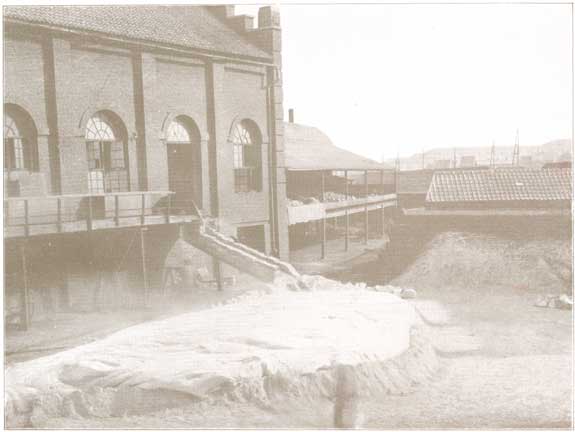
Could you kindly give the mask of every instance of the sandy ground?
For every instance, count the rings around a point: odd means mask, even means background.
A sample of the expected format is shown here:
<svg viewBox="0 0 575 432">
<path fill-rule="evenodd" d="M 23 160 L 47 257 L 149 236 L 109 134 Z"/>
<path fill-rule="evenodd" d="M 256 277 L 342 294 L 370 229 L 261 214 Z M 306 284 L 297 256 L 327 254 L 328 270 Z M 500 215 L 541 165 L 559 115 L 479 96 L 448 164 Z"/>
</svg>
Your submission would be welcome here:
<svg viewBox="0 0 575 432">
<path fill-rule="evenodd" d="M 365 289 L 365 285 L 350 286 L 322 279 L 323 285 L 315 278 L 313 291 L 292 291 L 277 289 L 272 293 L 252 293 L 221 306 L 130 327 L 96 342 L 37 359 L 12 365 L 6 371 L 6 410 L 9 427 L 70 427 L 69 420 L 80 417 L 89 425 L 102 419 L 143 416 L 140 426 L 149 427 L 145 414 L 183 406 L 198 410 L 198 402 L 212 401 L 216 404 L 249 402 L 256 406 L 270 406 L 284 399 L 312 398 L 319 400 L 333 397 L 336 380 L 335 368 L 339 364 L 349 365 L 365 394 L 407 391 L 412 384 L 427 380 L 437 367 L 436 357 L 427 341 L 414 346 L 417 336 L 414 327 L 422 324 L 412 305 L 392 294 Z M 396 362 L 403 354 L 412 356 Z M 213 425 L 196 423 L 196 428 Z"/>
<path fill-rule="evenodd" d="M 58 313 L 40 322 L 34 322 L 31 328 L 26 332 L 15 330 L 8 330 L 5 335 L 5 364 L 9 365 L 18 362 L 30 360 L 65 350 L 83 344 L 93 342 L 118 331 L 147 321 L 160 319 L 188 312 L 204 310 L 218 304 L 229 300 L 251 290 L 264 289 L 264 285 L 248 275 L 241 275 L 234 286 L 226 286 L 222 292 L 213 287 L 207 287 L 195 288 L 193 292 L 183 293 L 175 302 L 168 299 L 164 302 L 156 303 L 149 309 L 72 313 Z"/>
</svg>

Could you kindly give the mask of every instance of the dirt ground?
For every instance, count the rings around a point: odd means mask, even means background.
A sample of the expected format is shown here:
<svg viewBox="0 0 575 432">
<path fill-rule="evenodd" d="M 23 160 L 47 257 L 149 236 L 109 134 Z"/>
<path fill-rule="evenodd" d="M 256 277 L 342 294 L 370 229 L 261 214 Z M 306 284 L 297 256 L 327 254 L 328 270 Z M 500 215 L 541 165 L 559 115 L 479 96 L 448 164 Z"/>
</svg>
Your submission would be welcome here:
<svg viewBox="0 0 575 432">
<path fill-rule="evenodd" d="M 572 311 L 534 307 L 533 303 L 539 294 L 561 292 L 560 282 L 539 263 L 538 255 L 571 257 L 569 239 L 522 241 L 450 233 L 435 239 L 412 264 L 391 281 L 383 277 L 389 271 L 378 261 L 345 272 L 344 280 L 351 275 L 373 285 L 388 281 L 397 286 L 415 288 L 418 294 L 417 301 L 429 301 L 438 304 L 450 314 L 450 326 L 455 326 L 478 341 L 478 348 L 467 352 L 444 353 L 439 371 L 431 382 L 405 395 L 388 395 L 360 402 L 365 428 L 386 429 L 423 428 L 427 429 L 476 428 L 572 428 Z M 160 412 L 153 415 L 112 419 L 67 419 L 65 427 L 180 428 L 204 427 L 263 428 L 332 428 L 333 407 L 328 401 L 311 401 L 302 399 L 271 407 L 244 404 L 214 405 L 207 403 L 201 410 L 181 408 Z M 439 336 L 446 329 L 433 328 Z"/>
<path fill-rule="evenodd" d="M 419 299 L 431 300 L 440 304 L 451 314 L 453 324 L 460 326 L 479 341 L 479 350 L 443 359 L 443 367 L 435 382 L 415 393 L 404 397 L 390 397 L 384 400 L 365 402 L 366 426 L 376 428 L 569 428 L 572 423 L 572 340 L 572 311 L 534 307 L 537 295 L 561 293 L 565 288 L 540 262 L 541 255 L 571 261 L 570 238 L 521 240 L 457 233 L 445 233 L 437 236 L 422 255 L 398 277 L 390 282 L 399 286 L 409 286 L 417 289 Z"/>
</svg>

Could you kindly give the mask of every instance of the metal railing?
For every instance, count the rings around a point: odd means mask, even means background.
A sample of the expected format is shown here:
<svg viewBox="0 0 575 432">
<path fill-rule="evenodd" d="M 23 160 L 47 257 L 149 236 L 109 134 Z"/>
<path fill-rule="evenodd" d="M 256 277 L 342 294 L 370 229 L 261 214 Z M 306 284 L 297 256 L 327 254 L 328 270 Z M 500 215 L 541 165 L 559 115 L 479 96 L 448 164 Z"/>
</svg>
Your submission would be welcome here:
<svg viewBox="0 0 575 432">
<path fill-rule="evenodd" d="M 129 192 L 31 197 L 12 197 L 4 200 L 4 225 L 5 235 L 10 236 L 12 230 L 17 230 L 17 235 L 29 236 L 33 227 L 45 227 L 48 233 L 91 230 L 99 228 L 108 228 L 149 224 L 170 223 L 174 221 L 181 222 L 181 216 L 197 216 L 199 212 L 192 200 L 181 200 L 172 191 L 142 191 L 140 192 Z"/>
</svg>

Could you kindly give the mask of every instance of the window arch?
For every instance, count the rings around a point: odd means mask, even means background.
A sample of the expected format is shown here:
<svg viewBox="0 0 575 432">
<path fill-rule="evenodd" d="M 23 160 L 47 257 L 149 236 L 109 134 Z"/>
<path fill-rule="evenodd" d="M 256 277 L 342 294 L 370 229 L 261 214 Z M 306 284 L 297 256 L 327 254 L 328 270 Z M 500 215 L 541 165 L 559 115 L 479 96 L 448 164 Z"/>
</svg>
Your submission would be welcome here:
<svg viewBox="0 0 575 432">
<path fill-rule="evenodd" d="M 100 111 L 87 121 L 85 131 L 85 137 L 89 172 L 88 177 L 89 192 L 95 194 L 109 192 L 118 192 L 129 191 L 128 157 L 127 146 L 127 135 L 125 127 L 119 118 L 110 112 Z"/>
<path fill-rule="evenodd" d="M 261 191 L 261 135 L 256 125 L 252 121 L 244 120 L 235 125 L 232 131 L 230 139 L 233 145 L 234 174 L 235 192 Z"/>
<path fill-rule="evenodd" d="M 200 135 L 197 127 L 194 121 L 190 118 L 181 114 L 173 120 L 168 126 L 166 136 L 166 142 L 170 144 L 187 143 L 198 143 L 200 140 Z"/>
<path fill-rule="evenodd" d="M 25 111 L 18 107 L 9 104 L 5 106 L 4 121 L 4 168 L 8 171 L 35 171 L 38 169 L 37 164 L 37 130 L 31 117 Z"/>
</svg>

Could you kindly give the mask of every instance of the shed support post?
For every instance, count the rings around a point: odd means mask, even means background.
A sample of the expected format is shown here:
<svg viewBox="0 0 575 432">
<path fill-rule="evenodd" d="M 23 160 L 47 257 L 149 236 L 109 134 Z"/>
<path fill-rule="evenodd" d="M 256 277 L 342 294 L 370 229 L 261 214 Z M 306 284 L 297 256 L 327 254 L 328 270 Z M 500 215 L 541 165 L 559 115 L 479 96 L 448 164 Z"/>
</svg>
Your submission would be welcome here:
<svg viewBox="0 0 575 432">
<path fill-rule="evenodd" d="M 324 202 L 325 200 L 325 171 L 321 171 L 321 201 Z"/>
<path fill-rule="evenodd" d="M 326 256 L 326 228 L 327 218 L 325 217 L 320 220 L 320 224 L 321 244 L 321 259 L 324 259 Z"/>
<path fill-rule="evenodd" d="M 345 246 L 344 250 L 348 252 L 349 246 L 349 212 L 347 208 L 346 207 L 345 214 Z M 348 174 L 348 169 L 344 171 L 345 175 L 345 196 L 346 202 L 349 198 Z M 347 206 L 347 201 L 346 204 Z"/>
<path fill-rule="evenodd" d="M 344 250 L 347 251 L 349 250 L 349 212 L 347 208 L 345 211 L 345 246 Z"/>
<path fill-rule="evenodd" d="M 364 243 L 368 243 L 368 227 L 369 223 L 368 208 L 367 199 L 369 195 L 368 173 L 367 169 L 364 171 L 365 183 L 365 195 L 366 203 L 364 213 Z"/>
<path fill-rule="evenodd" d="M 28 288 L 28 273 L 26 251 L 27 247 L 27 241 L 23 240 L 20 244 L 21 265 L 22 275 L 22 288 L 20 292 L 21 296 L 21 313 L 20 322 L 21 330 L 27 331 L 30 326 L 29 296 Z"/>
<path fill-rule="evenodd" d="M 382 204 L 381 209 L 381 235 L 383 239 L 385 236 L 385 206 L 386 205 Z"/>
</svg>

